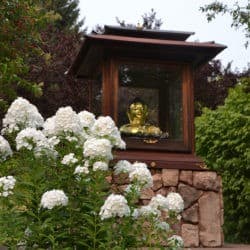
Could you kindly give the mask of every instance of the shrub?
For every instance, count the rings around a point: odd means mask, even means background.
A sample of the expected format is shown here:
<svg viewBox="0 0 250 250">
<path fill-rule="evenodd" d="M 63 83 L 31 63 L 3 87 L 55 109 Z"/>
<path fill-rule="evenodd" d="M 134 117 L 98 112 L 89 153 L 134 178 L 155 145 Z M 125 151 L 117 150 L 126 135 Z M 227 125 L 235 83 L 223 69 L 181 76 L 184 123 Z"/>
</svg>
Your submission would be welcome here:
<svg viewBox="0 0 250 250">
<path fill-rule="evenodd" d="M 176 223 L 178 214 L 183 210 L 183 201 L 179 194 L 171 193 L 166 197 L 158 195 L 151 200 L 147 206 L 138 206 L 138 200 L 142 189 L 152 186 L 152 177 L 145 163 L 136 162 L 132 164 L 125 160 L 112 164 L 113 155 L 111 149 L 116 148 L 125 149 L 125 144 L 120 135 L 119 131 L 110 117 L 100 117 L 96 119 L 92 113 L 84 111 L 77 114 L 69 107 L 60 108 L 53 117 L 48 118 L 44 123 L 42 118 L 37 109 L 26 100 L 19 98 L 10 107 L 4 119 L 2 133 L 8 141 L 0 135 L 0 158 L 1 162 L 0 195 L 0 244 L 13 248 L 21 245 L 29 249 L 126 249 L 131 247 L 150 246 L 160 246 L 163 242 L 167 243 L 169 249 L 179 249 L 183 244 L 182 239 L 171 230 L 171 224 Z M 115 190 L 111 180 L 113 175 L 126 175 L 130 182 L 124 192 Z"/>
<path fill-rule="evenodd" d="M 196 150 L 199 155 L 203 157 L 208 166 L 213 169 L 218 171 L 222 176 L 223 180 L 223 191 L 225 208 L 224 209 L 225 221 L 224 230 L 227 241 L 234 242 L 250 242 L 249 232 L 250 224 L 249 212 L 250 206 L 250 150 L 249 146 L 250 138 L 250 107 L 249 103 L 250 97 L 250 79 L 246 78 L 241 80 L 235 88 L 230 90 L 225 102 L 224 106 L 220 106 L 215 110 L 204 109 L 202 116 L 196 119 Z"/>
</svg>

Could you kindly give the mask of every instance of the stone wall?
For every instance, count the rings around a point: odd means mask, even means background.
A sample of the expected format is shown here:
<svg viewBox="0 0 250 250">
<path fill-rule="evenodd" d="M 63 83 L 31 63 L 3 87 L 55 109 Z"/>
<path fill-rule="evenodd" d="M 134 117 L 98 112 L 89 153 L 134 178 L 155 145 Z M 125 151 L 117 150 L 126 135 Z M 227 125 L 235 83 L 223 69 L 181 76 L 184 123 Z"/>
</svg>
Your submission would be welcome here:
<svg viewBox="0 0 250 250">
<path fill-rule="evenodd" d="M 223 234 L 222 230 L 223 220 L 223 206 L 221 177 L 216 174 L 218 173 L 211 171 L 196 171 L 172 169 L 150 169 L 153 176 L 153 187 L 148 189 L 144 190 L 141 196 L 141 203 L 146 205 L 153 196 L 157 194 L 161 194 L 165 196 L 170 192 L 178 192 L 183 197 L 185 209 L 182 213 L 182 217 L 179 224 L 177 225 L 175 229 L 183 238 L 185 243 L 185 247 L 218 247 L 223 245 Z M 115 178 L 114 181 L 121 189 L 127 184 L 126 175 L 123 180 L 119 174 L 119 178 Z"/>
</svg>

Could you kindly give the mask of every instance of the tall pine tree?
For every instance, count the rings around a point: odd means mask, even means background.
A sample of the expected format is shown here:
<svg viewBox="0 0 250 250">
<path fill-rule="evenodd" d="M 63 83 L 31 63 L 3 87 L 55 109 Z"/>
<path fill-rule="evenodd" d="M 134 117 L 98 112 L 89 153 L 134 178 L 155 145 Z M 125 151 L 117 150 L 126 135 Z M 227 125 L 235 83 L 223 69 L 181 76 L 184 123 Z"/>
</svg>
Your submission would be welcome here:
<svg viewBox="0 0 250 250">
<path fill-rule="evenodd" d="M 44 8 L 45 8 L 49 11 L 54 11 L 55 13 L 60 15 L 60 17 L 55 23 L 55 27 L 60 30 L 74 30 L 78 32 L 83 25 L 84 23 L 84 19 L 80 20 L 79 21 L 80 9 L 78 8 L 79 0 L 42 0 Z"/>
</svg>

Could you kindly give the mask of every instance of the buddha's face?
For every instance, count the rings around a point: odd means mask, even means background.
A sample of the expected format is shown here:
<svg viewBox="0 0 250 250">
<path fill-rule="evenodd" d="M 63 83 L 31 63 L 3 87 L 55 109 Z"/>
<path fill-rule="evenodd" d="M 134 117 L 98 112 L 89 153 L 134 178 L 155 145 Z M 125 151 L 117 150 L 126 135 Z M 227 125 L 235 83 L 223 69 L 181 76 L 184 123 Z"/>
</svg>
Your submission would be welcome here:
<svg viewBox="0 0 250 250">
<path fill-rule="evenodd" d="M 139 102 L 136 102 L 131 104 L 129 110 L 131 122 L 135 124 L 135 123 L 139 125 L 139 124 L 142 125 L 144 124 L 146 116 L 147 116 L 147 109 L 145 105 Z"/>
<path fill-rule="evenodd" d="M 142 118 L 143 114 L 145 113 L 144 111 L 144 107 L 142 103 L 138 102 L 136 103 L 132 103 L 130 106 L 130 112 L 133 117 Z"/>
</svg>

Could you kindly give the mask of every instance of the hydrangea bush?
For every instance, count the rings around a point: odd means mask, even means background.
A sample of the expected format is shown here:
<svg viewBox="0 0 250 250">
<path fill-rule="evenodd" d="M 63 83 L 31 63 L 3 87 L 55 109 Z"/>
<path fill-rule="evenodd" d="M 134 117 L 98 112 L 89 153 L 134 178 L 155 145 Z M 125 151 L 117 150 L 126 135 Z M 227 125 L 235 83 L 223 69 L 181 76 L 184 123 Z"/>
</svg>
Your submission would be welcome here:
<svg viewBox="0 0 250 250">
<path fill-rule="evenodd" d="M 125 145 L 113 120 L 109 117 L 96 117 L 88 111 L 83 111 L 77 114 L 71 107 L 64 107 L 59 109 L 54 116 L 44 120 L 38 111 L 36 107 L 23 98 L 18 98 L 11 105 L 3 121 L 2 135 L 0 140 L 0 244 L 14 249 L 20 245 L 24 246 L 28 249 L 126 249 L 144 246 L 157 246 L 170 249 L 179 249 L 183 247 L 183 242 L 180 236 L 177 236 L 171 228 L 172 224 L 177 222 L 184 205 L 181 196 L 176 193 L 170 193 L 165 197 L 159 194 L 151 199 L 148 205 L 140 205 L 139 199 L 141 191 L 146 188 L 152 187 L 153 183 L 151 174 L 145 163 L 136 162 L 132 163 L 125 160 L 115 162 L 112 152 L 115 148 L 124 149 Z M 125 174 L 131 183 L 122 191 L 114 187 L 113 179 L 121 177 Z"/>
</svg>

